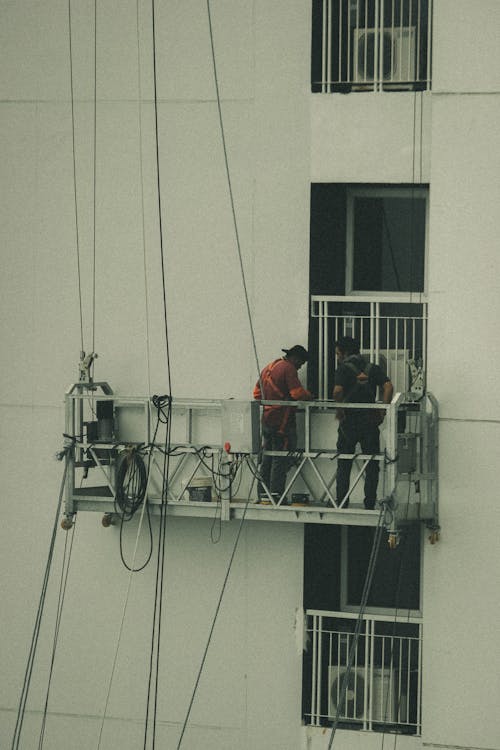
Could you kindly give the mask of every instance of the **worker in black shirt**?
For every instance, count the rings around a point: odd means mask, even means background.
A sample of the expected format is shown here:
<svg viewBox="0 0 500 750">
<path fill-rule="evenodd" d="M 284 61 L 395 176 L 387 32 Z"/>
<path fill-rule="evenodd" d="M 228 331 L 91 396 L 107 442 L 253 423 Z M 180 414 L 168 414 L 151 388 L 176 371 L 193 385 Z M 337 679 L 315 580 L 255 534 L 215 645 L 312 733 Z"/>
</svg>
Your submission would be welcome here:
<svg viewBox="0 0 500 750">
<path fill-rule="evenodd" d="M 335 373 L 333 396 L 335 401 L 351 403 L 375 403 L 378 387 L 382 389 L 382 399 L 385 404 L 391 403 L 394 386 L 379 366 L 369 362 L 360 354 L 358 342 L 349 336 L 344 336 L 335 343 L 338 366 Z M 340 453 L 353 454 L 359 442 L 363 454 L 373 455 L 380 452 L 380 438 L 379 427 L 385 416 L 385 409 L 338 409 L 339 426 L 337 448 Z M 372 460 L 367 465 L 365 473 L 364 494 L 364 504 L 366 509 L 373 509 L 375 505 L 379 472 L 379 460 Z M 348 507 L 349 497 L 343 502 L 349 492 L 349 488 L 352 459 L 339 459 L 337 477 L 337 503 L 344 508 Z"/>
</svg>

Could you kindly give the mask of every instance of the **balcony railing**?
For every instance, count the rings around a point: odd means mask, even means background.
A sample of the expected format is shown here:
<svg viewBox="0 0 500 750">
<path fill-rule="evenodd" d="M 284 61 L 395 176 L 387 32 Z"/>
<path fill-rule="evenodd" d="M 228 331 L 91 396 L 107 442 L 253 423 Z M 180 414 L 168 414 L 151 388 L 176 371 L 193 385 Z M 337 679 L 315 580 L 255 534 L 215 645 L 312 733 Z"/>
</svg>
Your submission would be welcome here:
<svg viewBox="0 0 500 750">
<path fill-rule="evenodd" d="M 429 89 L 431 72 L 431 34 L 432 0 L 313 0 L 312 83 L 313 92 L 329 93 L 333 92 Z"/>
<path fill-rule="evenodd" d="M 358 642 L 352 647 L 357 615 L 348 613 L 308 610 L 306 614 L 308 642 L 304 664 L 305 672 L 304 686 L 307 723 L 314 726 L 328 726 L 336 719 L 339 726 L 369 730 L 389 728 L 393 731 L 419 735 L 421 730 L 421 650 L 422 627 L 420 618 L 364 615 Z M 351 647 L 355 648 L 351 669 L 348 668 Z"/>
<path fill-rule="evenodd" d="M 316 323 L 316 361 L 313 365 L 317 371 L 319 397 L 325 399 L 331 396 L 333 384 L 333 373 L 336 366 L 334 342 L 341 336 L 351 336 L 360 342 L 361 351 L 371 361 L 381 365 L 393 383 L 395 390 L 405 394 L 422 395 L 425 389 L 427 328 L 427 304 L 423 302 L 402 302 L 384 298 L 368 299 L 357 296 L 311 296 L 311 317 Z"/>
</svg>

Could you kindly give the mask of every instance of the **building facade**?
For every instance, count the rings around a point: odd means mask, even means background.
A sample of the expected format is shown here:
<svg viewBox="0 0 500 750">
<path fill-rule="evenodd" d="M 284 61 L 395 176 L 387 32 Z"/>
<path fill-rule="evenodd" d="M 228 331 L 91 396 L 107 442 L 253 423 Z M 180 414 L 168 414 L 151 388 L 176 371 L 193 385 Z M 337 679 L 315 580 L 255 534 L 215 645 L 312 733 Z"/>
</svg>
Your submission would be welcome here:
<svg viewBox="0 0 500 750">
<path fill-rule="evenodd" d="M 28 1 L 2 4 L 2 253 L 2 474 L 3 478 L 1 746 L 12 742 L 63 468 L 53 457 L 63 444 L 65 390 L 77 378 L 80 350 L 98 352 L 94 373 L 121 396 L 172 393 L 174 398 L 249 399 L 259 368 L 296 342 L 310 347 L 307 379 L 312 390 L 329 389 L 334 362 L 321 355 L 311 297 L 335 297 L 343 321 L 355 318 L 363 301 L 425 306 L 425 385 L 439 403 L 439 543 L 430 545 L 424 523 L 418 527 L 418 604 L 391 601 L 384 609 L 410 611 L 420 627 L 418 720 L 342 723 L 333 742 L 345 748 L 376 748 L 395 725 L 412 725 L 411 733 L 393 735 L 399 747 L 500 749 L 496 622 L 499 616 L 496 464 L 500 411 L 494 388 L 498 355 L 499 267 L 497 206 L 499 202 L 499 5 L 496 1 L 435 0 L 393 3 L 213 0 L 209 5 L 225 139 L 222 143 L 206 5 L 192 0 L 155 4 L 118 3 L 42 4 Z M 242 524 L 204 517 L 167 516 L 162 631 L 156 714 L 156 747 L 177 748 L 232 551 L 238 545 L 182 743 L 185 748 L 320 749 L 329 747 L 331 717 L 312 710 L 303 609 L 330 610 L 310 593 L 317 579 L 340 595 L 348 524 L 312 524 L 250 518 Z M 37 747 L 45 713 L 45 744 L 51 748 L 135 748 L 144 738 L 156 572 L 154 562 L 131 577 L 121 560 L 119 526 L 103 527 L 98 513 L 79 512 L 46 709 L 59 583 L 54 562 L 18 747 Z M 129 525 L 121 535 L 124 558 L 132 560 L 137 526 Z M 137 560 L 145 561 L 150 548 L 146 530 L 139 537 Z M 66 533 L 58 530 L 54 560 L 62 559 Z"/>
</svg>

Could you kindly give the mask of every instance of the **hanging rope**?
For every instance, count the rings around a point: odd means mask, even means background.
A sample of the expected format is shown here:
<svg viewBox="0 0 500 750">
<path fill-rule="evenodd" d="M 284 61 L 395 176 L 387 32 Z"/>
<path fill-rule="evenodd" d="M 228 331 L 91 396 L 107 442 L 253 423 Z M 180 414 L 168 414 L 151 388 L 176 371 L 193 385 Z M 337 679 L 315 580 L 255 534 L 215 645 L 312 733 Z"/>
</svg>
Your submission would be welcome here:
<svg viewBox="0 0 500 750">
<path fill-rule="evenodd" d="M 96 194 L 97 178 L 97 81 L 97 0 L 94 0 L 94 109 L 93 132 L 93 255 L 92 278 L 92 352 L 95 352 L 95 323 L 96 301 L 96 208 L 97 198 Z"/>
<path fill-rule="evenodd" d="M 31 681 L 33 667 L 44 609 L 47 590 L 53 558 L 56 536 L 61 509 L 68 468 L 68 459 L 66 456 L 64 470 L 60 488 L 47 559 L 33 632 L 29 652 L 18 708 L 16 722 L 11 746 L 11 750 L 18 750 L 24 719 L 27 699 Z"/>
</svg>

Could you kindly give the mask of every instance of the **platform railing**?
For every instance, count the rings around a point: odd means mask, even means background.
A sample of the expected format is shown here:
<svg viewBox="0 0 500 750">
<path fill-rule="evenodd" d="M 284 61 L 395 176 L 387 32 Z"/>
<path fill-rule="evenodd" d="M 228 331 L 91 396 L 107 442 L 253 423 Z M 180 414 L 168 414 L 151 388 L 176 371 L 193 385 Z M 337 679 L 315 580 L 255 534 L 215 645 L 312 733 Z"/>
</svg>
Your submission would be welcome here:
<svg viewBox="0 0 500 750">
<path fill-rule="evenodd" d="M 355 639 L 356 614 L 330 611 L 308 610 L 306 614 L 306 631 L 307 639 L 304 663 L 306 699 L 305 721 L 313 726 L 329 726 L 337 719 L 339 726 L 368 730 L 388 728 L 393 731 L 420 735 L 421 730 L 422 622 L 420 617 L 364 614 L 359 637 Z M 349 669 L 349 655 L 352 647 L 354 656 Z M 344 680 L 348 689 L 342 689 Z"/>
<path fill-rule="evenodd" d="M 260 474 L 262 451 L 259 434 L 259 407 L 257 403 L 233 401 L 173 399 L 169 413 L 170 426 L 168 447 L 166 443 L 165 413 L 161 414 L 148 397 L 124 397 L 113 394 L 107 384 L 104 392 L 80 384 L 66 395 L 66 438 L 69 442 L 68 457 L 70 464 L 66 492 L 66 512 L 69 516 L 80 507 L 97 511 L 105 501 L 110 505 L 116 500 L 116 469 L 125 454 L 135 451 L 140 454 L 149 471 L 147 497 L 154 506 L 166 501 L 172 510 L 179 506 L 206 508 L 208 502 L 220 503 L 222 519 L 231 518 L 231 509 L 242 502 L 258 505 L 262 511 L 288 507 L 296 495 L 307 500 L 299 504 L 324 514 L 342 511 L 348 514 L 365 512 L 360 489 L 369 461 L 379 461 L 379 500 L 394 498 L 402 476 L 400 471 L 422 473 L 422 466 L 404 469 L 401 463 L 401 418 L 402 394 L 396 394 L 390 404 L 340 404 L 333 401 L 289 402 L 271 402 L 295 410 L 297 421 L 297 449 L 291 454 L 286 451 L 266 451 L 271 455 L 288 459 L 290 466 L 284 491 L 278 499 L 263 483 Z M 370 456 L 360 451 L 350 454 L 340 453 L 336 448 L 338 427 L 337 411 L 351 409 L 385 411 L 379 453 Z M 337 499 L 336 484 L 338 460 L 353 459 L 349 489 L 344 498 Z M 417 403 L 417 411 L 412 412 L 405 428 L 407 441 L 426 433 L 421 424 L 421 407 Z M 242 442 L 235 441 L 227 448 L 227 427 L 232 421 L 242 427 Z M 422 496 L 410 488 L 399 494 L 420 504 Z M 108 415 L 106 429 L 100 429 L 94 416 L 100 412 Z M 426 464 L 418 449 L 415 453 L 415 463 Z M 258 485 L 268 500 L 267 509 L 261 504 L 262 492 L 257 491 Z M 432 450 L 432 435 L 426 439 L 426 450 Z M 223 417 L 231 406 L 231 421 Z M 112 427 L 108 422 L 112 408 Z M 247 439 L 252 432 L 254 441 Z"/>
</svg>

